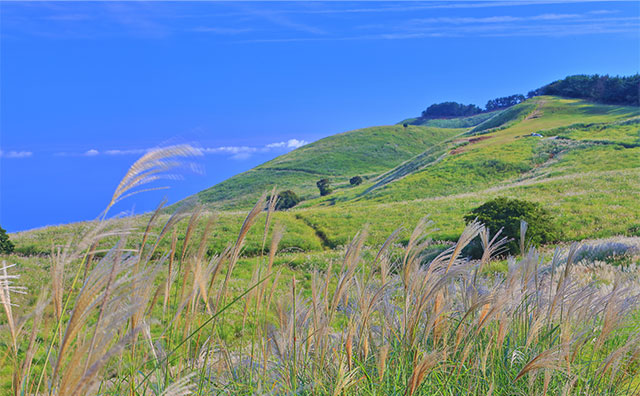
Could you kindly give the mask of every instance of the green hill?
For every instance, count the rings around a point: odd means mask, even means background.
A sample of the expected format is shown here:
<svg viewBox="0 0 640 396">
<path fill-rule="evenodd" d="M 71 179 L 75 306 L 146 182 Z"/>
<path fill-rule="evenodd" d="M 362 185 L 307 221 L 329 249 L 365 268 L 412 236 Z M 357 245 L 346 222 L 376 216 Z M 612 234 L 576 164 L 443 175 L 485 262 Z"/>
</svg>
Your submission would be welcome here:
<svg viewBox="0 0 640 396">
<path fill-rule="evenodd" d="M 503 126 L 476 136 L 471 129 L 466 135 L 451 139 L 409 160 L 383 175 L 355 188 L 306 202 L 302 205 L 306 210 L 299 210 L 300 216 L 307 216 L 306 221 L 331 239 L 333 244 L 342 244 L 365 222 L 370 223 L 372 229 L 382 230 L 379 237 L 420 214 L 431 214 L 441 230 L 439 237 L 453 239 L 463 227 L 462 215 L 468 210 L 493 197 L 508 196 L 540 202 L 562 219 L 568 240 L 628 233 L 640 224 L 640 218 L 635 201 L 640 189 L 640 108 L 634 107 L 599 105 L 578 100 L 553 97 L 538 97 L 521 104 L 531 110 L 525 118 L 519 117 Z M 530 136 L 537 132 L 544 137 Z M 373 213 L 385 213 L 374 217 Z"/>
<path fill-rule="evenodd" d="M 246 212 L 262 193 L 276 186 L 280 190 L 291 189 L 306 200 L 292 209 L 276 213 L 276 221 L 288 228 L 280 247 L 291 252 L 320 252 L 345 244 L 366 224 L 370 225 L 372 244 L 380 243 L 399 226 L 415 224 L 416 219 L 429 214 L 439 227 L 434 238 L 449 240 L 456 239 L 464 226 L 463 216 L 471 209 L 494 197 L 503 196 L 525 199 L 541 203 L 555 215 L 564 230 L 564 240 L 575 240 L 625 234 L 637 234 L 640 229 L 640 213 L 637 209 L 637 197 L 640 193 L 640 107 L 597 104 L 583 100 L 546 96 L 537 96 L 511 108 L 492 113 L 492 117 L 467 128 L 442 128 L 418 125 L 397 125 L 366 128 L 334 135 L 304 146 L 196 194 L 205 209 L 219 212 L 209 245 L 209 252 L 219 252 L 238 233 Z M 78 227 L 69 225 L 42 229 L 11 235 L 19 250 L 47 253 L 53 244 L 64 244 L 69 235 L 77 234 Z M 245 253 L 250 255 L 261 251 L 262 238 L 260 230 L 252 230 L 247 239 Z M 321 178 L 329 178 L 335 192 L 321 198 L 315 184 Z M 361 175 L 365 181 L 356 187 L 349 185 L 349 178 Z M 458 125 L 452 118 L 449 125 Z"/>
<path fill-rule="evenodd" d="M 409 125 L 406 129 L 401 124 L 360 129 L 331 136 L 309 144 L 248 171 L 235 176 L 198 194 L 199 201 L 211 207 L 226 209 L 239 209 L 248 208 L 253 205 L 262 192 L 276 186 L 283 189 L 290 189 L 306 199 L 318 195 L 316 182 L 323 178 L 329 178 L 334 189 L 340 190 L 347 187 L 349 178 L 358 175 L 364 178 L 373 178 L 395 167 L 404 161 L 426 150 L 433 145 L 444 141 L 464 132 L 464 129 L 450 129 Z"/>
<path fill-rule="evenodd" d="M 533 385 L 513 380 L 519 370 L 510 355 L 491 346 L 507 344 L 530 355 L 515 362 L 525 367 L 548 351 L 555 351 L 566 329 L 577 329 L 579 354 L 570 368 L 585 366 L 614 379 L 602 368 L 613 354 L 630 351 L 639 312 L 625 293 L 635 287 L 627 276 L 638 262 L 637 238 L 613 238 L 589 244 L 575 255 L 594 253 L 589 263 L 569 261 L 544 246 L 515 261 L 497 257 L 489 262 L 457 260 L 453 247 L 465 228 L 464 217 L 471 209 L 499 196 L 537 202 L 553 215 L 562 234 L 560 242 L 625 235 L 640 236 L 640 107 L 596 104 L 579 99 L 538 96 L 504 110 L 484 114 L 462 129 L 467 119 L 448 119 L 439 126 L 400 125 L 366 128 L 331 136 L 293 151 L 197 194 L 202 207 L 184 205 L 174 212 L 48 227 L 10 235 L 17 254 L 0 255 L 28 292 L 4 301 L 5 312 L 16 312 L 19 336 L 13 336 L 15 356 L 30 356 L 25 344 L 36 345 L 34 367 L 45 374 L 50 350 L 76 350 L 68 360 L 81 355 L 101 324 L 128 313 L 122 323 L 141 322 L 140 345 L 112 358 L 115 378 L 130 376 L 153 378 L 186 361 L 185 370 L 202 360 L 204 345 L 219 344 L 224 356 L 204 353 L 222 363 L 202 367 L 206 376 L 235 360 L 242 364 L 264 353 L 259 349 L 273 341 L 271 360 L 302 356 L 310 368 L 315 364 L 305 356 L 316 347 L 296 341 L 296 333 L 309 341 L 324 337 L 318 345 L 331 345 L 329 339 L 362 351 L 352 356 L 358 367 L 374 372 L 362 342 L 379 333 L 351 338 L 367 328 L 389 329 L 393 355 L 406 357 L 406 363 L 396 364 L 398 357 L 388 358 L 396 383 L 380 380 L 382 393 L 397 393 L 412 376 L 402 369 L 416 363 L 411 340 L 405 344 L 402 314 L 409 312 L 417 330 L 406 332 L 424 338 L 424 348 L 439 348 L 428 354 L 438 360 L 445 349 L 454 350 L 437 370 L 449 367 L 459 374 L 468 350 L 489 356 L 487 372 L 501 370 L 505 390 L 517 384 L 520 394 L 530 394 Z M 593 334 L 602 334 L 610 310 L 593 305 L 587 333 L 579 311 L 570 323 L 564 307 L 577 307 L 584 296 L 611 308 L 629 301 L 598 349 Z M 307 199 L 290 210 L 266 214 L 261 205 L 246 215 L 259 196 L 276 184 L 280 190 L 290 189 Z M 7 393 L 16 370 L 0 370 L 0 388 Z M 315 182 L 329 177 L 334 193 L 320 197 Z M 437 228 L 424 243 L 420 235 L 429 225 L 419 221 L 427 214 Z M 470 363 L 469 383 L 476 383 L 484 371 Z M 626 368 L 631 386 L 638 383 L 633 361 Z M 42 328 L 28 337 L 24 329 L 44 318 Z M 365 178 L 361 185 L 350 186 L 349 179 L 357 174 Z M 290 351 L 301 345 L 301 353 L 279 353 L 283 341 Z M 413 313 L 406 307 L 433 300 L 433 307 L 424 304 Z M 458 334 L 476 334 L 459 338 L 468 345 L 452 346 Z M 242 382 L 248 375 L 239 370 L 230 377 Z M 69 329 L 80 336 L 64 345 Z M 588 371 L 582 380 L 592 390 L 593 382 Z M 13 321 L 3 325 L 6 333 L 13 334 Z M 558 297 L 537 299 L 551 289 Z M 425 272 L 423 264 L 436 255 L 443 260 L 433 260 Z M 450 299 L 437 309 L 439 295 Z M 340 353 L 336 348 L 325 356 L 332 359 Z M 123 323 L 121 334 L 133 333 Z M 465 275 L 473 283 L 454 280 Z M 10 285 L 5 267 L 5 292 Z M 437 327 L 445 332 L 436 342 Z M 234 357 L 251 351 L 243 361 Z M 104 334 L 116 333 L 105 325 Z M 417 223 L 419 232 L 409 237 Z M 565 355 L 558 355 L 565 368 Z M 553 270 L 567 262 L 562 271 Z"/>
<path fill-rule="evenodd" d="M 592 170 L 635 169 L 634 156 L 638 139 L 638 107 L 631 107 L 595 104 L 576 99 L 539 96 L 503 111 L 494 112 L 492 117 L 469 129 L 428 127 L 411 125 L 405 128 L 400 125 L 368 128 L 335 135 L 300 148 L 232 178 L 198 194 L 200 202 L 218 208 L 245 208 L 252 204 L 259 194 L 275 185 L 283 189 L 291 189 L 308 199 L 300 206 L 306 208 L 352 202 L 395 202 L 451 195 L 558 173 L 566 174 L 568 167 L 584 169 L 590 162 Z M 327 176 L 335 187 L 334 194 L 320 198 L 314 182 Z M 348 183 L 348 179 L 356 174 L 366 177 L 363 185 L 353 188 Z M 615 151 L 605 162 L 601 153 Z M 547 138 L 531 137 L 531 133 L 540 133 Z"/>
</svg>

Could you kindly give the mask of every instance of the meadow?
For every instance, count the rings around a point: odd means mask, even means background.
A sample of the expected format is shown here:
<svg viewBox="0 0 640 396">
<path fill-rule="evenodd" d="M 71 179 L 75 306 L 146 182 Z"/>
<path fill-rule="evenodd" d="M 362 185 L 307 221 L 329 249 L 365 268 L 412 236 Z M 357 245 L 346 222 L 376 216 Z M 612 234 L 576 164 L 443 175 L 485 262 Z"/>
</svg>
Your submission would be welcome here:
<svg viewBox="0 0 640 396">
<path fill-rule="evenodd" d="M 19 395 L 124 395 L 253 394 L 457 395 L 462 393 L 496 395 L 636 395 L 640 390 L 640 213 L 636 206 L 640 187 L 640 129 L 638 108 L 595 104 L 576 99 L 539 96 L 508 109 L 467 117 L 366 128 L 324 138 L 230 179 L 181 202 L 139 216 L 113 216 L 112 205 L 134 193 L 196 151 L 184 145 L 149 153 L 135 163 L 117 188 L 108 209 L 95 221 L 48 227 L 11 234 L 16 253 L 1 256 L 0 295 L 5 315 L 0 315 L 0 393 Z M 463 221 L 470 210 L 497 196 L 537 202 L 550 212 L 561 233 L 559 242 L 546 246 L 528 246 L 525 226 L 520 233 L 521 256 L 503 256 L 505 238 L 480 224 Z M 275 211 L 276 186 L 296 191 L 304 200 L 291 210 Z M 474 239 L 481 241 L 485 254 L 476 260 L 465 256 L 464 247 Z M 319 197 L 315 181 L 329 177 L 333 193 Z M 348 178 L 361 175 L 364 183 L 352 187 Z"/>
<path fill-rule="evenodd" d="M 521 229 L 521 256 L 500 259 L 506 239 L 477 223 L 465 224 L 450 214 L 505 190 L 543 200 L 565 176 L 557 176 L 544 182 L 526 181 L 500 189 L 442 199 L 325 208 L 275 212 L 275 199 L 263 194 L 248 214 L 211 212 L 200 206 L 182 206 L 169 216 L 160 208 L 154 213 L 137 218 L 105 219 L 73 226 L 18 235 L 18 248 L 31 238 L 36 253 L 47 238 L 53 247 L 46 255 L 4 255 L 0 275 L 1 301 L 4 311 L 0 349 L 3 393 L 65 395 L 307 394 L 406 395 L 460 394 L 525 395 L 535 394 L 634 395 L 640 390 L 640 279 L 637 264 L 640 253 L 638 238 L 570 244 L 556 249 L 527 246 L 525 223 Z M 175 157 L 190 154 L 190 147 L 174 147 L 147 154 L 133 166 L 116 191 L 111 203 L 117 202 L 175 164 Z M 558 208 L 568 239 L 579 239 L 582 231 L 595 225 L 581 223 L 598 212 L 584 205 L 590 198 L 596 204 L 612 198 L 595 193 L 590 176 L 571 181 L 575 192 L 584 191 L 580 206 L 568 201 Z M 598 178 L 624 187 L 637 184 L 638 173 L 613 169 Z M 481 239 L 485 254 L 475 261 L 464 256 L 463 248 L 476 237 Z M 606 234 L 621 233 L 614 219 L 605 219 Z M 415 215 L 421 212 L 433 212 L 432 220 Z M 404 229 L 393 223 L 393 219 L 404 219 Z M 570 212 L 577 207 L 584 208 L 583 215 Z M 327 234 L 322 234 L 323 221 L 327 221 Z M 339 216 L 346 221 L 331 221 L 331 216 Z M 389 216 L 374 216 L 382 209 Z"/>
</svg>

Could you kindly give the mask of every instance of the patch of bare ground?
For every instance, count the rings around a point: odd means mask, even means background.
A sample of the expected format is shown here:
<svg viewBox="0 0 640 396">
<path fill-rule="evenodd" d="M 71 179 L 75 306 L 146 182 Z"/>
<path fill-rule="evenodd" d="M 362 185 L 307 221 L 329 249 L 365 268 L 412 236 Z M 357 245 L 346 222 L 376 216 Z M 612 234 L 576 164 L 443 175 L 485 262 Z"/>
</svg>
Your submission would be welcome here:
<svg viewBox="0 0 640 396">
<path fill-rule="evenodd" d="M 466 151 L 469 145 L 472 144 L 476 143 L 480 141 L 489 139 L 493 137 L 494 136 L 490 136 L 484 135 L 483 136 L 479 136 L 461 140 L 456 142 L 462 145 L 457 147 L 450 151 L 449 155 L 455 155 L 463 152 Z"/>
<path fill-rule="evenodd" d="M 525 116 L 525 120 L 540 118 L 543 114 L 543 111 L 539 109 L 547 102 L 545 101 L 540 101 L 538 105 L 534 111 L 530 113 L 526 118 Z"/>
</svg>

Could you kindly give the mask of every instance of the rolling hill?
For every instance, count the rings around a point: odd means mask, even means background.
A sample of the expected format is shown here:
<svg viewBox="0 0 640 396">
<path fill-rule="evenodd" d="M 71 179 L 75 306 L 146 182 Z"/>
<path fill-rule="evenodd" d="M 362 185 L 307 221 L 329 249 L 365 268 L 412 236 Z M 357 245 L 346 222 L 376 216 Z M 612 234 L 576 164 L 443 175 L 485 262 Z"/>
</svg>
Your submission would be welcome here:
<svg viewBox="0 0 640 396">
<path fill-rule="evenodd" d="M 374 178 L 433 146 L 465 132 L 465 129 L 452 129 L 409 125 L 405 128 L 399 125 L 360 129 L 327 137 L 269 161 L 255 168 L 233 177 L 197 194 L 199 201 L 211 207 L 226 209 L 241 209 L 251 207 L 262 192 L 276 186 L 294 191 L 305 198 L 311 198 L 317 194 L 316 181 L 323 178 L 331 178 L 335 183 L 334 188 L 340 189 L 348 186 L 348 178 L 357 175 L 367 178 Z"/>
<path fill-rule="evenodd" d="M 400 125 L 367 128 L 331 136 L 293 151 L 201 192 L 197 196 L 200 202 L 214 208 L 248 208 L 262 192 L 275 185 L 282 189 L 292 189 L 307 200 L 299 206 L 305 208 L 341 204 L 408 201 L 446 196 L 534 180 L 542 182 L 548 177 L 591 171 L 607 171 L 638 168 L 637 154 L 640 141 L 638 134 L 640 110 L 636 107 L 595 104 L 581 100 L 546 96 L 539 96 L 505 110 L 482 115 L 476 124 L 468 128 L 457 128 L 457 119 L 446 120 L 456 128 L 410 125 L 405 128 Z M 315 182 L 322 178 L 329 178 L 336 191 L 327 197 L 319 197 Z M 347 180 L 354 175 L 364 176 L 365 182 L 357 187 L 351 187 Z M 530 135 L 541 134 L 542 138 Z"/>
<path fill-rule="evenodd" d="M 283 155 L 201 192 L 195 197 L 206 210 L 218 212 L 217 220 L 208 243 L 210 252 L 220 252 L 237 233 L 247 212 L 262 193 L 276 186 L 280 190 L 292 189 L 305 200 L 292 209 L 276 213 L 276 221 L 288 228 L 280 247 L 288 251 L 321 252 L 346 244 L 365 224 L 369 224 L 371 244 L 382 243 L 388 235 L 401 225 L 410 228 L 420 217 L 429 214 L 438 227 L 435 239 L 456 240 L 464 226 L 463 216 L 471 209 L 494 197 L 506 196 L 539 202 L 553 213 L 564 230 L 564 240 L 576 240 L 624 234 L 638 234 L 640 230 L 640 213 L 637 209 L 637 198 L 640 193 L 640 107 L 598 104 L 584 100 L 549 96 L 537 96 L 510 108 L 478 116 L 438 121 L 438 125 L 394 125 L 365 128 L 330 136 Z M 12 239 L 25 251 L 48 253 L 52 244 L 62 244 L 82 227 L 67 225 L 13 234 Z M 262 241 L 261 230 L 252 230 L 247 239 L 244 253 L 253 254 L 260 252 Z M 331 195 L 321 197 L 315 184 L 321 178 L 329 178 L 334 191 Z M 362 175 L 364 182 L 356 187 L 349 185 L 349 178 Z M 408 237 L 408 231 L 403 231 L 401 239 Z M 195 232 L 202 232 L 203 224 Z"/>
</svg>

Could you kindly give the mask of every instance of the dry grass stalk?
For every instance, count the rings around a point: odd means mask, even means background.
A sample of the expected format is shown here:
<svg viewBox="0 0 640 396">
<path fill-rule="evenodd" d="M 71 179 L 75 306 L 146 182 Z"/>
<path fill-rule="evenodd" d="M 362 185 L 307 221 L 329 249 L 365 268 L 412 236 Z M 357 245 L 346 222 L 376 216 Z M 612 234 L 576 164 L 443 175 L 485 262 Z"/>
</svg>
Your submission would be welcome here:
<svg viewBox="0 0 640 396">
<path fill-rule="evenodd" d="M 7 269 L 16 265 L 7 265 L 3 259 L 0 275 L 0 302 L 3 306 L 7 317 L 7 323 L 9 327 L 11 338 L 11 345 L 16 356 L 17 357 L 18 352 L 17 341 L 19 333 L 18 328 L 16 325 L 12 310 L 11 293 L 19 293 L 26 294 L 26 288 L 12 285 L 13 280 L 19 278 L 19 275 L 9 275 Z"/>
<path fill-rule="evenodd" d="M 384 377 L 386 367 L 386 363 L 388 356 L 390 348 L 388 344 L 384 344 L 380 349 L 377 360 L 378 376 L 379 381 L 382 382 L 382 381 Z"/>
<path fill-rule="evenodd" d="M 104 212 L 105 215 L 113 205 L 127 197 L 151 189 L 143 190 L 136 190 L 137 188 L 167 176 L 162 174 L 183 164 L 172 158 L 181 157 L 198 156 L 203 154 L 200 151 L 188 145 L 177 145 L 150 151 L 144 155 L 132 165 L 117 187 L 112 197 L 110 202 Z"/>
<path fill-rule="evenodd" d="M 440 353 L 435 351 L 424 356 L 420 362 L 416 365 L 415 365 L 411 376 L 409 379 L 407 387 L 405 392 L 405 396 L 410 396 L 414 394 L 417 389 L 421 384 L 425 376 L 432 368 L 436 366 L 440 358 L 442 357 Z"/>
</svg>

